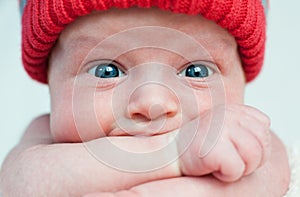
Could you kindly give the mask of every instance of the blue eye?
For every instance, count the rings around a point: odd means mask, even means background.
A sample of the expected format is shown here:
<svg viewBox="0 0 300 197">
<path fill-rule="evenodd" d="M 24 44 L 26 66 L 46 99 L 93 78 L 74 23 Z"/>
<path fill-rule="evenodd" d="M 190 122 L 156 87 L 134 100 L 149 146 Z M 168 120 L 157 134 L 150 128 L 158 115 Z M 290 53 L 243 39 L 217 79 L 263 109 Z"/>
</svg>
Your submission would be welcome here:
<svg viewBox="0 0 300 197">
<path fill-rule="evenodd" d="M 194 78 L 205 78 L 211 75 L 213 72 L 210 68 L 200 63 L 195 63 L 191 64 L 185 69 L 180 73 L 180 76 L 184 76 Z"/>
<path fill-rule="evenodd" d="M 113 78 L 123 76 L 123 72 L 119 69 L 117 65 L 114 64 L 116 63 L 111 62 L 109 63 L 102 63 L 94 67 L 88 71 L 91 74 L 99 78 Z"/>
</svg>

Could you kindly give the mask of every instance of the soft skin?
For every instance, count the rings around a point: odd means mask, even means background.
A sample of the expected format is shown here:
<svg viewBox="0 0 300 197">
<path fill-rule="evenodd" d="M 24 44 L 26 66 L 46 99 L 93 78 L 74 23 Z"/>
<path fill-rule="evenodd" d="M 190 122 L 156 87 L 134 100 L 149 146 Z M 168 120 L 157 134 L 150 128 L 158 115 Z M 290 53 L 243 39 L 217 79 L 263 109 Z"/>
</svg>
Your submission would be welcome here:
<svg viewBox="0 0 300 197">
<path fill-rule="evenodd" d="M 90 195 L 95 196 L 105 195 L 110 196 L 138 196 L 142 197 L 153 196 L 154 193 L 160 196 L 226 196 L 230 197 L 235 196 L 251 197 L 255 196 L 262 197 L 282 197 L 285 193 L 288 187 L 289 179 L 289 170 L 287 160 L 286 153 L 282 144 L 276 136 L 272 134 L 272 149 L 270 159 L 260 168 L 250 175 L 244 177 L 238 181 L 230 183 L 223 182 L 216 179 L 211 176 L 193 177 L 177 177 L 179 175 L 174 166 L 170 166 L 148 173 L 125 173 L 106 166 L 92 156 L 83 143 L 54 143 L 50 132 L 49 123 L 49 115 L 45 115 L 37 118 L 30 124 L 20 142 L 11 152 L 6 159 L 2 167 L 0 175 L 0 190 L 4 196 L 20 196 L 21 193 L 25 196 L 41 196 L 46 194 L 49 196 L 81 196 L 93 192 L 98 192 Z M 120 143 L 134 145 L 135 140 L 132 136 L 125 139 L 117 137 Z M 87 142 L 91 144 L 99 144 L 104 138 Z M 151 138 L 145 138 L 144 144 L 151 144 Z M 98 193 L 100 191 L 113 191 L 118 193 Z M 176 178 L 173 176 L 177 173 Z"/>
<path fill-rule="evenodd" d="M 103 13 L 98 13 L 83 17 L 65 29 L 52 53 L 50 61 L 49 80 L 52 107 L 51 112 L 51 131 L 54 138 L 57 142 L 76 142 L 87 141 L 106 136 L 144 135 L 148 136 L 181 130 L 179 141 L 187 141 L 187 135 L 184 130 L 184 126 L 198 117 L 200 124 L 185 130 L 199 131 L 194 149 L 191 154 L 186 153 L 183 162 L 183 175 L 204 175 L 214 172 L 215 176 L 224 181 L 235 181 L 243 175 L 253 172 L 266 158 L 266 152 L 270 151 L 269 140 L 269 119 L 261 113 L 250 108 L 233 106 L 243 102 L 243 97 L 245 82 L 235 40 L 228 32 L 212 22 L 200 16 L 177 15 L 155 9 L 144 10 L 138 9 L 114 10 Z M 119 77 L 100 78 L 89 72 L 102 63 L 110 63 L 116 65 L 124 74 Z M 193 165 L 190 165 L 201 148 L 206 131 L 216 139 L 206 146 L 213 146 L 219 136 L 221 138 L 209 155 Z M 211 73 L 204 77 L 186 77 L 184 71 L 190 64 L 199 62 L 209 68 Z M 221 126 L 209 131 L 211 121 Z M 214 111 L 215 115 L 204 117 L 205 111 Z M 153 40 L 148 41 L 150 34 L 154 34 Z M 197 166 L 200 170 L 195 174 L 196 168 L 191 166 Z M 193 45 L 189 40 L 193 40 L 198 45 Z M 179 142 L 180 149 L 186 146 Z"/>
<path fill-rule="evenodd" d="M 80 18 L 66 28 L 61 35 L 50 59 L 49 82 L 51 97 L 51 131 L 55 140 L 59 142 L 79 142 L 83 140 L 89 140 L 111 134 L 118 124 L 116 118 L 122 118 L 124 125 L 132 124 L 132 119 L 136 119 L 140 122 L 150 122 L 157 117 L 149 117 L 149 110 L 152 106 L 159 105 L 162 109 L 158 118 L 165 118 L 165 125 L 174 125 L 178 128 L 177 122 L 183 121 L 182 124 L 192 120 L 204 111 L 218 104 L 243 104 L 245 81 L 235 40 L 228 32 L 214 23 L 199 16 L 176 15 L 171 13 L 153 9 L 147 10 L 132 9 L 130 10 L 112 10 Z M 122 44 L 117 38 L 111 42 L 109 46 L 94 48 L 106 38 L 117 33 L 133 28 L 150 26 L 167 27 L 184 33 L 196 41 L 201 48 L 184 51 L 190 49 L 179 40 L 172 40 L 173 43 L 178 43 L 176 47 L 172 47 L 183 53 L 184 57 L 165 50 L 147 46 L 134 50 L 124 47 L 140 40 L 149 38 L 149 34 L 141 35 L 137 38 L 132 35 L 122 39 Z M 205 79 L 183 78 L 178 80 L 190 82 L 190 92 L 186 91 L 191 100 L 181 99 L 179 90 L 175 94 L 171 91 L 181 84 L 166 79 L 170 72 L 179 73 L 188 65 L 189 61 L 203 61 L 210 66 L 214 73 Z M 120 64 L 127 77 L 100 79 L 86 72 L 100 62 L 112 58 Z M 137 87 L 136 81 L 148 82 L 137 78 L 156 78 L 154 82 L 168 83 L 168 88 L 151 84 L 140 87 L 132 95 L 133 87 Z M 157 43 L 161 43 L 162 46 L 169 45 L 168 35 L 155 37 Z M 115 58 L 118 48 L 123 48 L 131 50 Z M 170 126 L 161 130 L 173 130 L 177 128 Z M 115 96 L 122 95 L 116 102 L 112 102 Z M 88 114 L 89 118 L 84 119 L 82 114 Z M 126 82 L 125 88 L 117 88 L 122 85 Z M 212 95 L 221 98 L 219 99 L 212 98 Z M 137 69 L 147 67 L 148 70 Z M 144 136 L 149 131 L 144 130 Z M 132 116 L 137 113 L 141 116 Z M 122 94 L 115 91 L 122 91 Z M 125 99 L 126 103 L 121 103 Z"/>
<path fill-rule="evenodd" d="M 51 115 L 39 118 L 32 123 L 19 146 L 11 154 L 5 163 L 1 181 L 7 176 L 12 183 L 14 177 L 9 175 L 10 169 L 17 168 L 24 179 L 28 179 L 36 168 L 50 176 L 51 187 L 41 184 L 38 191 L 28 191 L 28 185 L 38 184 L 41 178 L 18 184 L 19 188 L 26 190 L 28 194 L 38 194 L 46 190 L 55 196 L 68 194 L 77 196 L 93 192 L 117 192 L 125 189 L 129 190 L 107 195 L 126 196 L 148 196 L 155 192 L 164 196 L 201 196 L 234 196 L 282 196 L 286 190 L 289 180 L 289 172 L 285 150 L 281 143 L 269 130 L 269 118 L 258 110 L 243 104 L 245 80 L 235 40 L 226 30 L 200 16 L 187 16 L 151 9 L 144 10 L 133 8 L 127 10 L 112 10 L 100 13 L 96 13 L 80 18 L 66 28 L 61 35 L 52 53 L 49 63 L 49 84 L 51 96 Z M 112 169 L 92 158 L 84 147 L 96 155 L 97 150 L 110 154 L 111 150 L 102 145 L 108 140 L 119 147 L 132 151 L 145 152 L 160 148 L 179 132 L 175 145 L 169 149 L 177 154 L 183 153 L 178 161 L 138 174 Z M 112 62 L 123 72 L 122 76 L 105 79 L 96 77 L 93 69 L 100 64 Z M 188 67 L 199 62 L 208 68 L 210 74 L 202 78 L 185 76 Z M 73 178 L 66 180 L 59 174 L 59 168 L 62 164 L 68 171 L 68 175 Z M 183 35 L 198 45 L 188 45 L 180 39 L 172 39 Z M 157 30 L 163 30 L 168 34 L 151 35 Z M 195 133 L 190 145 L 186 147 L 186 140 Z M 4 189 L 9 195 L 9 184 L 7 180 Z M 131 44 L 141 41 L 141 48 Z M 216 121 L 221 127 L 210 127 Z M 10 168 L 14 160 L 20 164 Z M 42 157 L 44 162 L 42 166 L 37 159 Z M 84 162 L 81 166 L 75 166 L 71 164 Z M 32 167 L 26 170 L 27 163 L 31 163 Z M 111 155 L 116 159 L 123 155 Z M 141 40 L 150 40 L 146 45 Z M 179 191 L 173 190 L 175 184 Z M 26 145 L 25 151 L 19 151 Z M 156 161 L 166 158 L 158 157 Z M 158 46 L 169 46 L 162 49 Z M 44 132 L 38 131 L 44 127 Z M 45 152 L 49 157 L 43 157 Z M 194 178 L 186 176 L 199 176 Z"/>
</svg>

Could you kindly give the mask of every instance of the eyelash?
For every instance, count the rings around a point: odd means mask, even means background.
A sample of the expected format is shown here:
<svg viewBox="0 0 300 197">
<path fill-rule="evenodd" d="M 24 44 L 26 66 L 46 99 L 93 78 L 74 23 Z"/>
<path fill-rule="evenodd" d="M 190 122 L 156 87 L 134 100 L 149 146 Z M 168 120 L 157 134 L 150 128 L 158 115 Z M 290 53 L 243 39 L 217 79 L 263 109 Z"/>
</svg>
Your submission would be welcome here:
<svg viewBox="0 0 300 197">
<path fill-rule="evenodd" d="M 185 65 L 183 70 L 178 73 L 178 75 L 182 77 L 195 78 L 206 78 L 215 73 L 215 70 L 211 67 L 216 67 L 216 65 L 211 62 L 196 61 Z M 200 76 L 190 77 L 192 76 L 185 76 L 189 71 L 193 71 L 188 69 L 191 67 L 194 67 L 194 71 L 198 72 L 198 75 L 201 71 L 207 72 L 207 76 L 202 77 Z M 197 75 L 197 73 L 193 72 L 195 73 L 191 72 L 196 75 Z M 212 64 L 214 65 L 211 65 Z"/>
<path fill-rule="evenodd" d="M 121 77 L 125 75 L 125 71 L 124 73 L 123 69 L 120 69 L 121 65 L 120 64 L 116 62 L 111 60 L 108 60 L 106 61 L 99 62 L 96 66 L 94 66 L 88 70 L 88 73 L 94 75 L 96 77 L 98 77 L 98 76 L 95 75 L 100 74 L 104 74 L 102 73 L 108 74 L 106 73 L 113 70 L 111 69 L 118 69 L 114 71 L 118 72 L 113 74 L 117 74 L 119 76 L 112 76 L 115 77 Z M 110 66 L 110 70 L 109 71 L 107 67 L 105 71 L 104 68 L 106 66 Z M 98 78 L 112 78 L 108 76 L 109 77 L 100 77 Z M 102 71 L 101 69 L 102 66 Z"/>
<path fill-rule="evenodd" d="M 204 61 L 195 61 L 185 65 L 183 70 L 182 70 L 178 73 L 177 73 L 180 77 L 197 78 L 206 78 L 215 73 L 215 71 L 214 67 L 216 67 L 215 63 Z M 87 71 L 90 74 L 94 75 L 95 77 L 102 78 L 111 78 L 122 77 L 127 74 L 123 71 L 121 64 L 115 61 L 111 60 L 105 60 L 100 62 L 91 68 Z M 95 75 L 99 74 L 109 74 L 108 72 L 113 71 L 111 70 L 116 69 L 112 72 L 114 72 L 112 76 L 107 76 L 101 77 Z M 184 76 L 188 74 L 196 75 L 194 76 Z M 203 74 L 208 75 L 206 76 L 199 76 Z M 110 66 L 110 70 L 109 67 L 105 68 L 105 66 Z M 191 69 L 189 71 L 189 68 L 193 68 Z M 102 68 L 101 70 L 101 66 L 103 66 Z"/>
</svg>

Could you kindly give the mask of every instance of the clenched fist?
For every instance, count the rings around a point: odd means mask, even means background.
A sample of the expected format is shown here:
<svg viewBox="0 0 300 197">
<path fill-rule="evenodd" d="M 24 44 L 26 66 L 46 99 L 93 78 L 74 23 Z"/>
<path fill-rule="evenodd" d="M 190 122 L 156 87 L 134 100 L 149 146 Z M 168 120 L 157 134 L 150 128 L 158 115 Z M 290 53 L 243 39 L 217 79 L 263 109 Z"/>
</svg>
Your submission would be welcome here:
<svg viewBox="0 0 300 197">
<path fill-rule="evenodd" d="M 243 105 L 220 105 L 202 114 L 200 118 L 189 123 L 182 128 L 178 138 L 178 151 L 182 153 L 179 161 L 182 174 L 187 175 L 198 176 L 212 173 L 217 178 L 222 181 L 229 182 L 235 181 L 243 176 L 251 173 L 263 164 L 267 159 L 271 150 L 270 145 L 271 141 L 270 132 L 270 121 L 267 116 L 255 108 Z M 197 127 L 197 132 L 192 130 Z M 190 144 L 187 143 L 192 138 Z"/>
</svg>

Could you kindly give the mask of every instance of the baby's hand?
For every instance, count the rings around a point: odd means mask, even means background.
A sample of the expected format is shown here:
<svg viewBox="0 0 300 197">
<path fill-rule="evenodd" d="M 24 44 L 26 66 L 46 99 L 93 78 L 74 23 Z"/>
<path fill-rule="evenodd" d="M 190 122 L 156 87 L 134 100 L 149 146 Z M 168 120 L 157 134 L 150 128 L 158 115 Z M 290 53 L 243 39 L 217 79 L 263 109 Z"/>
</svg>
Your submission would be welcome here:
<svg viewBox="0 0 300 197">
<path fill-rule="evenodd" d="M 187 143 L 186 139 L 195 134 L 194 138 L 190 145 L 180 159 L 180 169 L 184 175 L 200 176 L 211 173 L 217 178 L 222 181 L 228 182 L 235 181 L 243 176 L 251 173 L 263 164 L 268 158 L 271 150 L 270 123 L 269 118 L 261 112 L 251 107 L 243 105 L 230 105 L 226 106 L 217 106 L 212 110 L 203 114 L 198 120 L 194 120 L 191 124 L 184 127 L 180 133 L 179 142 L 179 151 L 181 151 Z M 188 128 L 194 128 L 196 123 L 200 123 L 196 134 Z"/>
</svg>

